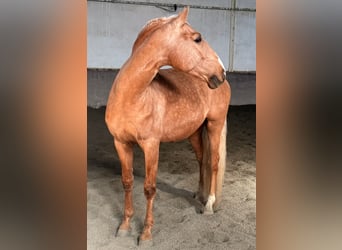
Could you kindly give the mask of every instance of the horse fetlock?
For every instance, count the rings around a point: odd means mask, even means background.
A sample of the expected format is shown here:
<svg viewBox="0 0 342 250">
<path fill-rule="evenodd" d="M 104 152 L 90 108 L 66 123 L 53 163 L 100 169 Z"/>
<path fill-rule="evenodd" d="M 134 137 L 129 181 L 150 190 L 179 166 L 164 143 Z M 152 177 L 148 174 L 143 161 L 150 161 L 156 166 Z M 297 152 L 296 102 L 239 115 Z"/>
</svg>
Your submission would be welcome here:
<svg viewBox="0 0 342 250">
<path fill-rule="evenodd" d="M 194 194 L 194 198 L 198 200 L 203 204 L 205 204 L 206 200 L 204 193 L 204 192 L 201 185 L 200 185 L 197 192 L 195 193 Z"/>
<path fill-rule="evenodd" d="M 154 224 L 154 220 L 152 215 L 148 216 L 146 219 L 145 217 L 144 227 L 144 231 L 149 230 L 150 232 Z"/>
<path fill-rule="evenodd" d="M 138 242 L 139 246 L 144 247 L 144 248 L 147 247 L 149 248 L 152 247 L 153 244 L 152 239 L 152 235 L 150 230 L 145 230 L 145 228 L 143 232 L 140 236 Z"/>
<path fill-rule="evenodd" d="M 152 225 L 145 225 L 142 233 L 140 237 L 140 240 L 148 240 L 152 239 L 152 232 L 151 234 Z"/>
<path fill-rule="evenodd" d="M 214 213 L 213 209 L 213 205 L 215 202 L 215 195 L 209 195 L 208 200 L 204 208 L 203 214 L 204 213 L 205 214 L 212 214 Z"/>
<path fill-rule="evenodd" d="M 118 229 L 116 235 L 118 237 L 128 236 L 130 234 L 131 230 L 131 228 L 129 222 L 126 220 L 124 220 Z"/>
<path fill-rule="evenodd" d="M 130 230 L 130 221 L 131 217 L 130 217 L 126 215 L 125 215 L 120 226 L 120 229 L 126 230 Z"/>
<path fill-rule="evenodd" d="M 125 219 L 128 223 L 133 216 L 134 212 L 134 210 L 133 209 L 126 209 L 125 212 L 125 216 L 124 221 Z"/>
</svg>

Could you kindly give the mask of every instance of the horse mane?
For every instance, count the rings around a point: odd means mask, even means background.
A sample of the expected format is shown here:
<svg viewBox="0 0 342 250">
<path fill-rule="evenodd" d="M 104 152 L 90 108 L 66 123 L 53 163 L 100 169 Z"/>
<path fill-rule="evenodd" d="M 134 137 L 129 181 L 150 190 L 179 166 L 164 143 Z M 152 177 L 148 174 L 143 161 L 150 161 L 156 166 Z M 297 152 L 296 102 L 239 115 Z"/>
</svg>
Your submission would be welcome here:
<svg viewBox="0 0 342 250">
<path fill-rule="evenodd" d="M 132 53 L 134 53 L 138 47 L 140 47 L 141 43 L 142 45 L 146 39 L 159 28 L 171 20 L 177 17 L 178 16 L 171 16 L 169 17 L 157 18 L 153 19 L 146 23 L 142 30 L 139 33 L 136 39 L 132 48 Z"/>
</svg>

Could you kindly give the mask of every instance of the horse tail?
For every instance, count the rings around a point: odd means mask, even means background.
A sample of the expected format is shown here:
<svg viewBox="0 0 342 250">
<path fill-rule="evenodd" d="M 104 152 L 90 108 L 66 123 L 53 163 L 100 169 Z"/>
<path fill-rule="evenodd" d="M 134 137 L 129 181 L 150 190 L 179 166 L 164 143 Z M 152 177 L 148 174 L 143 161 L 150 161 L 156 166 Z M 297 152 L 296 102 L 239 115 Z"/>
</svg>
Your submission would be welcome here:
<svg viewBox="0 0 342 250">
<path fill-rule="evenodd" d="M 206 126 L 203 126 L 202 134 L 203 152 L 203 159 L 201 167 L 201 171 L 203 182 L 202 190 L 203 198 L 206 202 L 210 193 L 211 179 L 211 167 L 210 144 L 207 130 Z M 219 158 L 217 178 L 216 187 L 215 199 L 214 208 L 217 208 L 222 199 L 222 190 L 224 179 L 224 175 L 226 167 L 226 145 L 227 125 L 227 121 L 225 120 L 221 133 L 220 137 L 219 152 Z"/>
</svg>

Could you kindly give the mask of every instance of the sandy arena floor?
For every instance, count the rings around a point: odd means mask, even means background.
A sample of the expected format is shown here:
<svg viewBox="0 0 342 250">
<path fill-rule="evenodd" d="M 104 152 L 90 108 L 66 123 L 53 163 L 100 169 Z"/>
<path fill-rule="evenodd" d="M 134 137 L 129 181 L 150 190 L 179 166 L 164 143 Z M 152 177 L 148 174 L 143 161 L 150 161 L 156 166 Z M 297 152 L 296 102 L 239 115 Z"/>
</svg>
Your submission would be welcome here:
<svg viewBox="0 0 342 250">
<path fill-rule="evenodd" d="M 200 213 L 201 205 L 193 197 L 193 193 L 197 190 L 198 176 L 198 165 L 188 140 L 177 143 L 161 143 L 156 198 L 154 204 L 154 214 L 155 224 L 153 228 L 153 245 L 148 249 L 159 249 L 163 250 L 172 249 L 226 249 L 239 250 L 256 248 L 256 168 L 255 155 L 256 151 L 255 128 L 255 106 L 231 106 L 228 115 L 227 164 L 223 194 L 223 199 L 219 210 L 212 215 L 204 215 Z M 137 239 L 143 228 L 146 201 L 143 193 L 144 173 L 143 154 L 139 148 L 135 147 L 134 170 L 134 192 L 133 196 L 135 212 L 132 222 L 132 231 L 130 237 L 116 238 L 115 234 L 123 215 L 123 190 L 121 182 L 121 170 L 119 161 L 113 145 L 112 137 L 109 133 L 104 122 L 104 108 L 98 109 L 88 108 L 88 175 L 87 190 L 88 196 L 87 217 L 87 242 L 89 250 L 102 249 L 142 249 L 137 246 Z"/>
</svg>

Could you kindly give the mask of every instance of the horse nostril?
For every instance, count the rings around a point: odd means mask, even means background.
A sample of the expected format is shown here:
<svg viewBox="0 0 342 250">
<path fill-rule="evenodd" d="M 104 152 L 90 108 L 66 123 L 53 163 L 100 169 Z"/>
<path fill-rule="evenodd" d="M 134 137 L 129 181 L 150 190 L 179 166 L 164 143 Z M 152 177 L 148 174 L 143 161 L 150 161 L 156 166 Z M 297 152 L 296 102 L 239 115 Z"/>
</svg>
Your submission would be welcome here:
<svg viewBox="0 0 342 250">
<path fill-rule="evenodd" d="M 218 76 L 214 75 L 210 77 L 209 80 L 208 84 L 211 89 L 215 89 L 216 88 L 224 82 L 225 78 L 224 74 L 223 76 L 222 74 L 222 81 L 221 78 L 220 80 Z"/>
</svg>

